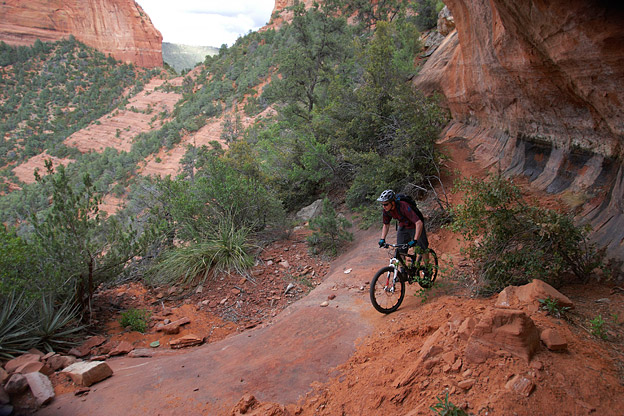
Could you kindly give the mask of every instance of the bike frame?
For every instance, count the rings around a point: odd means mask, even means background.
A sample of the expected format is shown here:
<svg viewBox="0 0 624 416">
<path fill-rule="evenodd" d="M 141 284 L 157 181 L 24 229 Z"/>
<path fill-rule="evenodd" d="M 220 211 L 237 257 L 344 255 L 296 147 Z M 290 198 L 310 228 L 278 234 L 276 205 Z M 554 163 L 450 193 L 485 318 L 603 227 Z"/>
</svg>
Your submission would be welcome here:
<svg viewBox="0 0 624 416">
<path fill-rule="evenodd" d="M 408 244 L 397 245 L 399 244 L 385 244 L 385 248 L 393 247 L 396 248 L 395 254 L 391 259 L 389 265 L 394 268 L 393 284 L 397 282 L 397 277 L 400 275 L 399 268 L 401 265 L 405 270 L 407 275 L 409 275 L 408 271 L 415 265 L 418 260 L 419 254 L 409 255 L 411 254 L 399 252 L 401 251 L 399 250 L 408 248 Z M 412 265 L 408 266 L 405 261 L 408 256 L 412 261 Z M 404 280 L 408 282 L 408 276 L 405 276 Z M 388 284 L 391 282 L 387 282 Z"/>
</svg>

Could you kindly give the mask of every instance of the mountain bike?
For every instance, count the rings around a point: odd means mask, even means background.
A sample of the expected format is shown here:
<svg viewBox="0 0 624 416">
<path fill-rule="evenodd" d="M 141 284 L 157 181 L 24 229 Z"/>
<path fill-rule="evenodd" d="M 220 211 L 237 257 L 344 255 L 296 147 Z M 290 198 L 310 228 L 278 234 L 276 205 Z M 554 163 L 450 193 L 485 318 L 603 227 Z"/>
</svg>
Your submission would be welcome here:
<svg viewBox="0 0 624 416">
<path fill-rule="evenodd" d="M 417 283 L 424 289 L 432 287 L 438 273 L 438 258 L 436 252 L 430 248 L 423 250 L 417 247 L 414 254 L 407 254 L 408 244 L 385 244 L 382 248 L 396 248 L 395 252 L 388 266 L 381 268 L 372 279 L 370 286 L 370 297 L 372 304 L 377 311 L 388 314 L 397 310 L 404 299 L 406 283 Z M 428 253 L 428 261 L 423 261 L 424 253 Z"/>
</svg>

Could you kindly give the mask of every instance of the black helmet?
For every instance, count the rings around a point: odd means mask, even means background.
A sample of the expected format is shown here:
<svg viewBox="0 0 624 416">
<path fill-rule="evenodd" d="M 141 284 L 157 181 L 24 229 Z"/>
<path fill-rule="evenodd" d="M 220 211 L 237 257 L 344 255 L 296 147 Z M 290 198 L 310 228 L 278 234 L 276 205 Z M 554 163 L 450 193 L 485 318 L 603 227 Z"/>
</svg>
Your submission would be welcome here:
<svg viewBox="0 0 624 416">
<path fill-rule="evenodd" d="M 385 202 L 394 200 L 395 196 L 395 194 L 393 190 L 384 190 L 381 194 L 377 201 L 381 202 Z"/>
</svg>

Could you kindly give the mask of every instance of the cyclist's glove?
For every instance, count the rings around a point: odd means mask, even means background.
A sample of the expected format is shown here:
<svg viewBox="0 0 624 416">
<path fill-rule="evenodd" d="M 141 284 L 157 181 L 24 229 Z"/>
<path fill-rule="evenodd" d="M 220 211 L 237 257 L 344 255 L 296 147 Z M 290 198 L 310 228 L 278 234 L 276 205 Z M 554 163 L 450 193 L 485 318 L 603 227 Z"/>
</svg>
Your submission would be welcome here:
<svg viewBox="0 0 624 416">
<path fill-rule="evenodd" d="M 416 244 L 416 240 L 413 240 L 409 242 L 408 245 L 411 248 L 415 246 L 416 246 L 417 242 Z"/>
<path fill-rule="evenodd" d="M 385 239 L 380 239 L 379 242 L 379 247 L 383 247 L 385 244 Z"/>
</svg>

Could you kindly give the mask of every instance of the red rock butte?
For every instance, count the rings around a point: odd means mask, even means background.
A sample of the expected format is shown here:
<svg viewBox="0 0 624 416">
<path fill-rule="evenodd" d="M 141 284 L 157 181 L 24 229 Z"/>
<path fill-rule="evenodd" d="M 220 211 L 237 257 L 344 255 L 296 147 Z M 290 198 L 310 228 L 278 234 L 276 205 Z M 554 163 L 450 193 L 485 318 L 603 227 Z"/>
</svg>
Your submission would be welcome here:
<svg viewBox="0 0 624 416">
<path fill-rule="evenodd" d="M 32 45 L 38 38 L 42 41 L 56 41 L 73 35 L 79 41 L 121 61 L 149 68 L 162 66 L 162 35 L 153 25 L 149 17 L 138 4 L 131 0 L 5 0 L 0 3 L 0 40 L 10 45 Z"/>
</svg>

